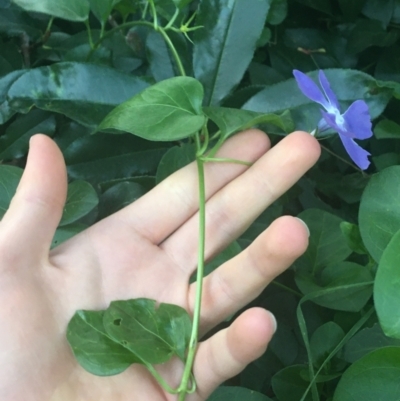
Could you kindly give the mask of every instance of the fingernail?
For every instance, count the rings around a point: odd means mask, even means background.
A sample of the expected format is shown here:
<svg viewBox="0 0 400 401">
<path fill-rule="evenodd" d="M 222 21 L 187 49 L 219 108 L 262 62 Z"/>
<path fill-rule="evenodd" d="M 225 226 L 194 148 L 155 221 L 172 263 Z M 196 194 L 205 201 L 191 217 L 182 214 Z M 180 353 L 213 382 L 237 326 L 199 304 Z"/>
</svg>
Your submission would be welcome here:
<svg viewBox="0 0 400 401">
<path fill-rule="evenodd" d="M 301 219 L 297 217 L 295 218 L 297 219 L 303 224 L 307 231 L 308 235 L 309 238 L 310 236 L 310 231 L 308 225 Z"/>
<path fill-rule="evenodd" d="M 271 318 L 271 322 L 273 326 L 274 333 L 276 333 L 277 329 L 277 321 L 274 315 L 270 312 L 269 313 Z"/>
</svg>

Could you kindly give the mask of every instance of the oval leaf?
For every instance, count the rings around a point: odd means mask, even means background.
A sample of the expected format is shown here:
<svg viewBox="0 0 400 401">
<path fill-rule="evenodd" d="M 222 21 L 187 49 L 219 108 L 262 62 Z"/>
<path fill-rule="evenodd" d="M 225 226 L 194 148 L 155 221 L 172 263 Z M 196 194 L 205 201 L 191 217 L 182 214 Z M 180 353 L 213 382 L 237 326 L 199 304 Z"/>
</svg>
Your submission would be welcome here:
<svg viewBox="0 0 400 401">
<path fill-rule="evenodd" d="M 48 14 L 53 16 L 72 21 L 84 21 L 88 18 L 89 12 L 89 5 L 87 1 L 88 0 L 18 0 L 13 0 L 16 4 L 25 10 L 30 11 Z"/>
<path fill-rule="evenodd" d="M 287 133 L 291 132 L 294 128 L 289 112 L 285 112 L 280 115 L 272 114 L 266 114 L 244 110 L 221 107 L 205 107 L 203 110 L 208 117 L 216 124 L 221 131 L 222 136 L 226 139 L 233 134 L 261 124 L 271 124 L 277 126 L 283 131 Z"/>
<path fill-rule="evenodd" d="M 246 388 L 240 387 L 236 387 L 221 386 L 206 400 L 208 401 L 271 401 L 270 398 L 262 394 Z"/>
<path fill-rule="evenodd" d="M 4 165 L 0 165 L 0 184 L 1 188 L 0 195 L 0 219 L 3 217 L 9 207 L 11 201 L 15 193 L 18 186 L 20 180 L 22 176 L 23 170 L 17 167 Z"/>
<path fill-rule="evenodd" d="M 393 237 L 383 254 L 381 258 L 376 276 L 374 288 L 374 298 L 376 309 L 380 322 L 382 328 L 387 336 L 400 339 L 400 255 L 400 229 Z"/>
<path fill-rule="evenodd" d="M 370 401 L 376 401 L 382 399 L 386 401 L 398 401 L 400 398 L 400 388 L 399 384 L 400 370 L 400 347 L 386 347 L 373 352 L 360 359 L 347 369 L 343 375 L 336 389 L 334 396 L 333 401 L 353 401 L 357 400 Z"/>
<path fill-rule="evenodd" d="M 125 348 L 112 339 L 105 331 L 103 324 L 104 311 L 86 311 L 82 310 L 76 312 L 70 321 L 67 328 L 67 339 L 78 362 L 84 369 L 93 374 L 100 376 L 107 376 L 119 374 L 128 368 L 131 364 L 139 362 L 137 358 Z"/>
<path fill-rule="evenodd" d="M 235 85 L 239 83 L 252 59 L 257 42 L 262 32 L 270 5 L 273 0 L 202 0 L 200 4 L 199 14 L 196 20 L 196 26 L 203 26 L 203 28 L 196 31 L 194 39 L 194 74 L 203 84 L 205 88 L 205 105 L 218 105 L 222 99 L 228 95 Z"/>
<path fill-rule="evenodd" d="M 143 78 L 132 76 L 104 66 L 91 64 L 72 62 L 65 62 L 33 69 L 25 73 L 20 79 L 16 80 L 9 90 L 8 97 L 10 106 L 17 111 L 24 112 L 30 110 L 33 106 L 63 114 L 82 124 L 94 127 L 116 106 L 138 93 L 149 85 Z"/>
<path fill-rule="evenodd" d="M 173 355 L 177 355 L 182 359 L 184 359 L 186 349 L 189 341 L 191 328 L 191 321 L 187 311 L 177 305 L 167 304 L 160 304 L 157 308 L 156 301 L 148 299 L 135 299 L 126 301 L 113 301 L 105 313 L 103 323 L 106 331 L 111 337 L 133 353 L 145 364 L 157 364 L 167 362 Z"/>
<path fill-rule="evenodd" d="M 393 236 L 400 228 L 400 207 L 399 203 L 400 195 L 400 166 L 394 166 L 386 169 L 372 177 L 363 194 L 361 201 L 359 213 L 359 224 L 361 236 L 366 247 L 373 258 L 377 261 L 379 261 L 386 247 Z"/>
<path fill-rule="evenodd" d="M 60 224 L 62 226 L 70 224 L 76 221 L 90 212 L 98 203 L 98 197 L 96 192 L 92 186 L 88 182 L 78 180 L 71 183 L 68 187 L 68 191 L 66 203 L 64 207 L 63 215 Z"/>
<path fill-rule="evenodd" d="M 146 139 L 154 141 L 171 141 L 186 138 L 200 130 L 205 122 L 205 117 L 202 112 L 201 106 L 203 98 L 203 89 L 201 84 L 193 78 L 187 77 L 176 77 L 157 83 L 119 106 L 108 115 L 97 129 L 102 130 L 111 128 L 128 132 Z"/>
</svg>

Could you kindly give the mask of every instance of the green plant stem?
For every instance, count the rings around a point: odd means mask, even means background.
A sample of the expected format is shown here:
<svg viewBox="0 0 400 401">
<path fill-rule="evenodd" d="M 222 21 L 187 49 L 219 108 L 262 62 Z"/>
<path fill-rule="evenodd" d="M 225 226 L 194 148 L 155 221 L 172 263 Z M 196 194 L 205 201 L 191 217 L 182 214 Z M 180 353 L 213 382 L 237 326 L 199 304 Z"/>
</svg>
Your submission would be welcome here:
<svg viewBox="0 0 400 401">
<path fill-rule="evenodd" d="M 179 12 L 180 12 L 179 8 L 176 8 L 175 12 L 171 19 L 165 27 L 164 29 L 167 30 L 171 28 L 175 22 L 177 17 L 179 16 Z"/>
<path fill-rule="evenodd" d="M 339 286 L 316 291 L 308 294 L 303 297 L 300 301 L 297 307 L 297 318 L 303 340 L 306 348 L 308 360 L 308 364 L 310 380 L 311 381 L 309 387 L 300 401 L 304 401 L 307 394 L 311 389 L 311 391 L 313 401 L 320 401 L 318 390 L 316 384 L 316 380 L 317 376 L 314 371 L 313 358 L 310 346 L 307 327 L 302 310 L 302 304 L 307 301 L 311 301 L 318 298 L 329 294 L 334 293 L 341 289 L 360 288 L 370 285 L 373 285 L 373 281 L 367 282 L 347 285 Z"/>
<path fill-rule="evenodd" d="M 323 149 L 335 157 L 359 172 L 361 172 L 364 176 L 368 176 L 365 172 L 353 164 L 335 153 L 328 148 L 322 145 L 320 145 L 322 149 Z"/>
<path fill-rule="evenodd" d="M 51 31 L 51 28 L 55 17 L 51 17 L 45 31 L 45 35 Z"/>
<path fill-rule="evenodd" d="M 178 401 L 184 401 L 186 397 L 188 390 L 187 390 L 192 371 L 195 356 L 197 349 L 201 311 L 202 289 L 204 273 L 205 249 L 205 204 L 206 200 L 205 189 L 205 184 L 204 163 L 199 156 L 197 159 L 198 176 L 199 194 L 199 234 L 198 257 L 197 275 L 196 284 L 196 295 L 194 308 L 192 329 L 187 358 L 179 390 L 180 391 Z"/>
<path fill-rule="evenodd" d="M 298 297 L 302 298 L 304 296 L 301 293 L 281 283 L 276 280 L 273 280 L 271 283 L 280 288 L 284 289 L 284 290 L 293 294 L 297 296 Z"/>
<path fill-rule="evenodd" d="M 159 27 L 158 31 L 163 37 L 166 43 L 170 49 L 173 55 L 178 67 L 179 72 L 181 76 L 186 76 L 186 73 L 178 53 L 167 33 L 163 28 Z"/>
<path fill-rule="evenodd" d="M 149 22 L 145 21 L 131 21 L 126 23 L 125 23 L 118 26 L 108 31 L 101 37 L 98 40 L 94 45 L 94 46 L 87 56 L 86 61 L 89 61 L 96 50 L 103 41 L 118 31 L 126 28 L 130 28 L 136 26 L 146 26 L 152 28 L 153 28 L 153 24 Z"/>
<path fill-rule="evenodd" d="M 324 361 L 321 365 L 317 372 L 316 372 L 314 377 L 311 381 L 308 387 L 302 397 L 300 401 L 304 401 L 307 395 L 311 388 L 314 384 L 318 376 L 322 371 L 323 369 L 328 363 L 340 350 L 362 327 L 368 320 L 372 315 L 376 309 L 373 306 L 350 330 L 334 349 L 332 351 Z"/>
<path fill-rule="evenodd" d="M 236 159 L 226 158 L 216 158 L 206 157 L 202 157 L 200 158 L 204 161 L 202 162 L 211 162 L 226 163 L 230 163 L 244 165 L 249 167 L 253 165 L 253 163 Z"/>
<path fill-rule="evenodd" d="M 130 28 L 136 26 L 146 26 L 155 29 L 154 24 L 146 21 L 134 21 L 122 24 L 104 33 L 95 44 L 91 45 L 91 49 L 85 61 L 89 61 L 98 47 L 104 40 L 113 34 L 118 31 L 126 28 Z M 157 26 L 156 31 L 160 33 L 163 37 L 173 56 L 175 60 L 179 70 L 180 76 L 187 76 L 181 60 L 177 51 L 175 47 L 164 28 Z M 90 38 L 91 41 L 91 35 Z"/>
<path fill-rule="evenodd" d="M 146 362 L 146 367 L 148 370 L 152 375 L 165 391 L 171 394 L 177 394 L 179 390 L 180 389 L 174 389 L 168 385 L 162 377 L 154 368 L 151 364 L 147 364 Z"/>
<path fill-rule="evenodd" d="M 88 38 L 91 49 L 91 51 L 95 50 L 95 45 L 93 41 L 91 30 L 88 18 L 85 22 L 84 22 L 87 29 L 88 34 Z"/>
<path fill-rule="evenodd" d="M 153 17 L 153 22 L 154 30 L 157 31 L 158 31 L 158 27 L 157 12 L 155 7 L 154 2 L 153 0 L 148 0 L 148 2 L 150 5 L 152 11 Z"/>
</svg>

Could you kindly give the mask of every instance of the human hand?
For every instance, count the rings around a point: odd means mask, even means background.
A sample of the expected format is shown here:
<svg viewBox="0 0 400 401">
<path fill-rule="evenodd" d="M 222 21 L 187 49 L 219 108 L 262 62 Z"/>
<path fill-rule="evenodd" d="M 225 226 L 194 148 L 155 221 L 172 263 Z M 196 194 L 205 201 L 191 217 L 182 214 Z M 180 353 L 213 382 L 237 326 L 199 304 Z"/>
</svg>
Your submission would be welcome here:
<svg viewBox="0 0 400 401">
<path fill-rule="evenodd" d="M 197 167 L 193 164 L 177 172 L 130 206 L 103 220 L 49 252 L 51 241 L 61 217 L 66 195 L 66 172 L 61 153 L 53 141 L 39 134 L 32 139 L 27 166 L 16 194 L 0 226 L 0 318 L 2 325 L 0 336 L 0 399 L 7 401 L 157 401 L 176 400 L 176 396 L 165 393 L 142 366 L 134 365 L 120 375 L 106 378 L 92 376 L 77 364 L 66 340 L 65 331 L 69 320 L 77 309 L 105 309 L 112 300 L 144 297 L 180 305 L 191 312 L 194 304 L 195 284 L 187 284 L 197 264 Z M 287 137 L 270 150 L 267 136 L 259 131 L 253 130 L 232 137 L 219 152 L 218 157 L 228 157 L 255 162 L 251 168 L 234 164 L 210 163 L 206 164 L 207 205 L 206 258 L 210 258 L 241 234 L 262 211 L 300 178 L 316 161 L 319 155 L 318 142 L 308 134 L 299 132 Z M 305 251 L 308 243 L 307 230 L 299 220 L 292 217 L 283 217 L 277 220 L 246 249 L 204 279 L 201 327 L 202 335 L 253 299 L 280 273 Z M 245 366 L 263 353 L 274 332 L 273 320 L 268 312 L 259 308 L 252 308 L 243 313 L 226 329 L 220 331 L 199 345 L 194 367 L 198 389 L 186 398 L 191 401 L 205 400 L 220 383 L 240 372 Z M 158 368 L 171 387 L 179 383 L 182 371 L 180 361 L 173 361 Z"/>
</svg>

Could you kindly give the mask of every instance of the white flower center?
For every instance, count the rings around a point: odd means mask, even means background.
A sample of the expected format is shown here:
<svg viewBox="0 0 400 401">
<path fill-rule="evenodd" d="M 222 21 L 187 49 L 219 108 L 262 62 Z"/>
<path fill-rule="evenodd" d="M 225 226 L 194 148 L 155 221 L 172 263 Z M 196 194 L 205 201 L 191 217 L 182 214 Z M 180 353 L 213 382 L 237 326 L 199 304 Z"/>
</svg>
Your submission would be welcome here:
<svg viewBox="0 0 400 401">
<path fill-rule="evenodd" d="M 335 116 L 335 121 L 337 125 L 341 128 L 345 128 L 345 120 L 343 116 L 344 115 L 341 115 L 339 110 L 338 109 L 334 109 L 333 112 Z"/>
</svg>

